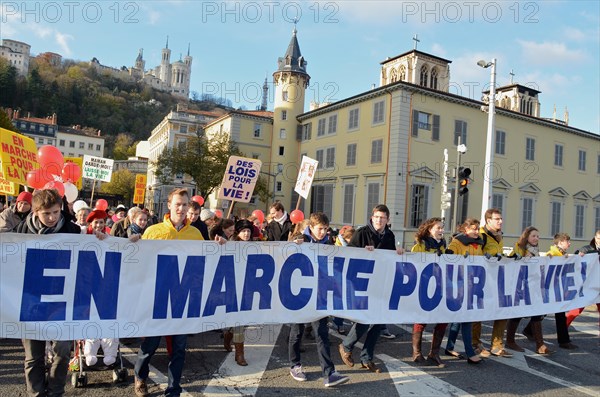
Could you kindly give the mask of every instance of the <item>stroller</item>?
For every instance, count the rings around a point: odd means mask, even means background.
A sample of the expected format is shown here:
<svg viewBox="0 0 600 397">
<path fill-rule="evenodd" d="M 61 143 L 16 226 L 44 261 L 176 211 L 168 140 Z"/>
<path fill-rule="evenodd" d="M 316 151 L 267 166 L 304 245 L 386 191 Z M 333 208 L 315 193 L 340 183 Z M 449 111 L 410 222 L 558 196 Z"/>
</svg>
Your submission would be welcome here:
<svg viewBox="0 0 600 397">
<path fill-rule="evenodd" d="M 74 357 L 70 360 L 69 369 L 71 372 L 71 383 L 74 388 L 86 387 L 88 383 L 88 378 L 87 374 L 84 370 L 84 365 L 89 369 L 101 369 L 97 367 L 95 362 L 88 365 L 84 359 L 85 346 L 86 340 L 78 340 L 74 342 Z M 118 339 L 116 339 L 117 350 L 116 355 L 116 361 L 105 367 L 112 370 L 112 379 L 114 383 L 126 382 L 128 375 L 128 370 L 124 367 Z M 103 348 L 104 357 L 106 358 L 107 356 Z"/>
</svg>

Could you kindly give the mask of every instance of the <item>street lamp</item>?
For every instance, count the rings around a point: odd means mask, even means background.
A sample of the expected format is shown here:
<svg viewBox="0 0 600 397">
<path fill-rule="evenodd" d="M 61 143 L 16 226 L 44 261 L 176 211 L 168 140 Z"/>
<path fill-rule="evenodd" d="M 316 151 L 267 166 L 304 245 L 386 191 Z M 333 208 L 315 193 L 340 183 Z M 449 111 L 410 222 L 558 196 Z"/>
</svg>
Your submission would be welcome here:
<svg viewBox="0 0 600 397">
<path fill-rule="evenodd" d="M 491 67 L 490 90 L 488 100 L 488 123 L 486 141 L 486 147 L 484 167 L 484 175 L 482 199 L 481 221 L 485 220 L 485 213 L 487 209 L 491 207 L 492 180 L 493 172 L 493 155 L 492 146 L 495 129 L 495 96 L 496 92 L 495 88 L 496 72 L 496 57 L 490 63 L 483 60 L 478 61 L 477 65 L 483 68 Z"/>
<path fill-rule="evenodd" d="M 273 183 L 273 187 L 272 200 L 273 204 L 275 202 L 276 190 L 276 180 L 278 175 L 282 174 L 283 170 L 283 164 L 277 162 L 276 173 L 272 174 L 267 172 L 263 172 L 264 174 L 274 178 Z"/>
</svg>

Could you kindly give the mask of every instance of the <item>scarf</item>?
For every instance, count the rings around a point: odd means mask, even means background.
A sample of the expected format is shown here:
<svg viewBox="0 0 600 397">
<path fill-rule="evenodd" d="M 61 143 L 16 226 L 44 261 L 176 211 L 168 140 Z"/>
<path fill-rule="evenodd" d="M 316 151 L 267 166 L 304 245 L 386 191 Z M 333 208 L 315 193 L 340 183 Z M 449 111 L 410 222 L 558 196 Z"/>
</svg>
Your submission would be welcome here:
<svg viewBox="0 0 600 397">
<path fill-rule="evenodd" d="M 60 213 L 60 219 L 54 227 L 48 227 L 42 224 L 39 218 L 32 213 L 30 213 L 26 220 L 26 226 L 29 234 L 50 234 L 55 233 L 62 228 L 65 222 L 65 218 Z"/>
<path fill-rule="evenodd" d="M 480 237 L 474 238 L 468 236 L 465 234 L 461 233 L 455 236 L 455 238 L 464 245 L 466 246 L 470 244 L 477 245 L 483 245 L 483 241 Z"/>
<path fill-rule="evenodd" d="M 484 226 L 484 229 L 486 233 L 493 237 L 496 241 L 496 242 L 500 242 L 502 240 L 502 236 L 503 234 L 501 230 L 496 232 L 492 232 L 486 227 L 488 226 Z"/>
<path fill-rule="evenodd" d="M 131 223 L 129 227 L 131 231 L 132 234 L 136 234 L 143 235 L 145 229 L 143 229 L 138 225 L 134 223 Z"/>
<path fill-rule="evenodd" d="M 443 238 L 439 241 L 434 238 L 430 236 L 428 236 L 423 239 L 423 242 L 427 251 L 432 251 L 430 250 L 436 251 L 440 250 L 445 251 L 446 246 L 446 242 Z"/>
<path fill-rule="evenodd" d="M 539 246 L 533 246 L 528 243 L 526 246 L 526 251 L 530 253 L 533 256 L 539 256 Z"/>
<path fill-rule="evenodd" d="M 279 223 L 282 227 L 285 221 L 286 221 L 288 217 L 288 213 L 285 211 L 283 211 L 283 214 L 281 218 L 273 218 L 274 221 L 278 223 Z"/>
</svg>

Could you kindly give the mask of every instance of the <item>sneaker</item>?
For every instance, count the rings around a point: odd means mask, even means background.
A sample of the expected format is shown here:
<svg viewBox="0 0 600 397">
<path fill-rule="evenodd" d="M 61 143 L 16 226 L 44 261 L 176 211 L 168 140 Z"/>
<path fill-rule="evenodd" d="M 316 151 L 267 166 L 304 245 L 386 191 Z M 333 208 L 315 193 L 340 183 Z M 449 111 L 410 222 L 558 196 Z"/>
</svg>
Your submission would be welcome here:
<svg viewBox="0 0 600 397">
<path fill-rule="evenodd" d="M 324 379 L 324 386 L 326 387 L 330 387 L 340 385 L 347 382 L 349 378 L 340 374 L 336 371 L 333 371 L 328 377 Z"/>
<path fill-rule="evenodd" d="M 385 338 L 388 339 L 394 339 L 396 337 L 395 335 L 390 333 L 388 329 L 386 328 L 381 332 L 380 336 Z"/>
<path fill-rule="evenodd" d="M 290 369 L 290 374 L 294 380 L 299 381 L 306 381 L 307 379 L 306 375 L 305 374 L 302 370 L 302 366 L 300 365 L 296 365 Z"/>
<path fill-rule="evenodd" d="M 145 380 L 139 379 L 136 376 L 134 387 L 134 391 L 137 397 L 147 397 L 150 395 L 149 394 Z"/>
</svg>

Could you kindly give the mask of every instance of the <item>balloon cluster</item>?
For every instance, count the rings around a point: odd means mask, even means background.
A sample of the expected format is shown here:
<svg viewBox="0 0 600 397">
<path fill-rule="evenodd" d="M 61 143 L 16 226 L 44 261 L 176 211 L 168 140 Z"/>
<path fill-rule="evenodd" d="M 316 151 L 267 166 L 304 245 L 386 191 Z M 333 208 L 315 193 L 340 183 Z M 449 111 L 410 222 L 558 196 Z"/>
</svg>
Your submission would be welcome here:
<svg viewBox="0 0 600 397">
<path fill-rule="evenodd" d="M 50 145 L 46 145 L 39 148 L 37 157 L 40 168 L 28 172 L 26 177 L 27 185 L 35 189 L 53 189 L 57 190 L 61 197 L 66 196 L 68 202 L 71 203 L 75 201 L 78 195 L 78 190 L 73 182 L 77 181 L 81 176 L 81 169 L 79 165 L 71 162 L 64 163 L 64 158 L 62 154 L 56 147 Z"/>
</svg>

